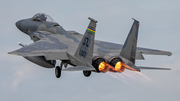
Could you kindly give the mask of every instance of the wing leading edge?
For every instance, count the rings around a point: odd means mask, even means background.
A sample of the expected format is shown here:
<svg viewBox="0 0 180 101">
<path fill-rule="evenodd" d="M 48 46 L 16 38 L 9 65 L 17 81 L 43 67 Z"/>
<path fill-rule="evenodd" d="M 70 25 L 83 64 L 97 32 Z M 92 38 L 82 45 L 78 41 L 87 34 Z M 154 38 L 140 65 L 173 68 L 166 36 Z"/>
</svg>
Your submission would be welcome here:
<svg viewBox="0 0 180 101">
<path fill-rule="evenodd" d="M 8 53 L 9 54 L 19 55 L 22 56 L 26 57 L 27 56 L 43 56 L 47 59 L 45 60 L 57 60 L 57 59 L 61 60 L 65 60 L 69 59 L 66 53 L 67 51 L 68 46 L 67 45 L 62 43 L 56 38 L 48 35 L 46 38 L 42 38 L 42 39 L 33 43 L 29 45 L 24 46 L 24 47 Z"/>
</svg>

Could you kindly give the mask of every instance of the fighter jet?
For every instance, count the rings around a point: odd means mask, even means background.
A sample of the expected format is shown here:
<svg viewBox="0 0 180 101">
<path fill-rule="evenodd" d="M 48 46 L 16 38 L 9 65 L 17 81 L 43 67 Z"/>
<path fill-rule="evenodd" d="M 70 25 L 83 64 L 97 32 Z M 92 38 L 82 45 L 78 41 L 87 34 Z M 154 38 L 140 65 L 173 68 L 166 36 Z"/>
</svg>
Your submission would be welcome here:
<svg viewBox="0 0 180 101">
<path fill-rule="evenodd" d="M 126 69 L 138 72 L 142 69 L 171 70 L 168 68 L 149 67 L 139 66 L 135 66 L 135 59 L 144 59 L 143 54 L 158 55 L 165 55 L 169 56 L 172 55 L 172 52 L 137 47 L 138 32 L 139 26 L 139 21 L 133 19 L 133 23 L 124 45 L 107 42 L 103 41 L 95 40 L 95 34 L 97 21 L 94 19 L 89 17 L 90 23 L 85 31 L 84 35 L 78 33 L 74 31 L 67 31 L 50 17 L 49 15 L 43 13 L 39 13 L 30 18 L 21 20 L 16 23 L 17 28 L 21 31 L 28 35 L 35 42 L 28 45 L 24 45 L 20 43 L 18 44 L 23 47 L 17 50 L 7 53 L 10 54 L 19 55 L 32 62 L 40 66 L 47 68 L 53 68 L 56 66 L 55 71 L 55 76 L 59 79 L 61 75 L 61 71 L 83 71 L 84 77 L 89 77 L 91 74 L 91 72 L 102 73 L 110 72 L 119 73 L 123 73 Z M 56 64 L 56 60 L 60 60 L 62 62 L 57 67 Z"/>
</svg>

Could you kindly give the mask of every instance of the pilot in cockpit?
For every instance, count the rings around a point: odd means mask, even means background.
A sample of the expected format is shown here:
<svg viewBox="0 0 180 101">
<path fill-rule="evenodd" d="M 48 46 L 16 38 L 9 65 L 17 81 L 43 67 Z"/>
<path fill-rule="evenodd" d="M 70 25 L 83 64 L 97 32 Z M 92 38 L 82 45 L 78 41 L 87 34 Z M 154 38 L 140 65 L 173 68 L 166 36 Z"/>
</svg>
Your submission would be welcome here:
<svg viewBox="0 0 180 101">
<path fill-rule="evenodd" d="M 36 14 L 35 16 L 33 16 L 32 20 L 35 21 L 46 21 L 47 18 L 44 13 L 40 13 Z"/>
<path fill-rule="evenodd" d="M 47 22 L 52 22 L 56 23 L 50 16 L 44 13 L 38 13 L 36 14 L 32 17 L 33 22 L 34 21 Z"/>
</svg>

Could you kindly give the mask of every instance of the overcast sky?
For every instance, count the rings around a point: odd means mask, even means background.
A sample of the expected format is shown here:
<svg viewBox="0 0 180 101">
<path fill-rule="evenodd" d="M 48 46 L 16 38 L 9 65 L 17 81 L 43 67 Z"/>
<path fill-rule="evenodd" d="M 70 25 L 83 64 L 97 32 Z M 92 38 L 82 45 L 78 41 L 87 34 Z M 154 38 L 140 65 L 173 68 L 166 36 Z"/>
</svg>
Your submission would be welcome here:
<svg viewBox="0 0 180 101">
<path fill-rule="evenodd" d="M 85 0 L 48 0 L 15 0 L 0 0 L 0 35 L 1 33 L 0 42 L 0 48 L 1 46 L 0 54 L 1 58 L 0 59 L 1 66 L 0 67 L 0 101 L 51 101 L 55 100 L 64 101 L 126 101 L 177 101 L 180 99 L 180 67 L 179 63 L 180 59 L 180 13 L 179 0 L 148 0 L 93 0 L 89 1 Z M 40 12 L 45 13 L 49 15 L 57 22 L 67 30 L 74 30 L 80 33 L 84 33 L 89 22 L 88 17 L 91 17 L 98 20 L 98 24 L 96 34 L 96 39 L 106 41 L 123 44 L 133 22 L 132 17 L 140 21 L 140 26 L 138 40 L 138 46 L 161 50 L 172 51 L 174 55 L 170 56 L 160 56 L 144 55 L 145 60 L 137 60 L 135 65 L 142 66 L 170 67 L 172 71 L 142 71 L 141 73 L 137 73 L 127 70 L 123 73 L 92 73 L 89 78 L 84 77 L 83 72 L 62 72 L 62 75 L 60 79 L 55 78 L 54 69 L 47 69 L 36 65 L 26 60 L 22 57 L 8 54 L 6 53 L 22 47 L 20 47 L 16 42 L 21 42 L 24 44 L 29 44 L 33 42 L 29 37 L 17 29 L 15 25 L 15 22 L 21 19 L 29 18 Z"/>
</svg>

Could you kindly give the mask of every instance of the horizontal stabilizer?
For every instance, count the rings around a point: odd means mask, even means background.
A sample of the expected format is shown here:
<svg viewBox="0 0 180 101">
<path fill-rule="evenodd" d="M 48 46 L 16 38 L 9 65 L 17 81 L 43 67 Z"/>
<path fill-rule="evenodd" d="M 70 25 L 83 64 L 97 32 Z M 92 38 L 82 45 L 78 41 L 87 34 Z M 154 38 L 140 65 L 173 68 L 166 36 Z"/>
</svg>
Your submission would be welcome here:
<svg viewBox="0 0 180 101">
<path fill-rule="evenodd" d="M 82 71 L 86 70 L 87 71 L 92 71 L 96 69 L 85 66 L 76 66 L 74 67 L 70 67 L 62 70 L 65 71 Z"/>
<path fill-rule="evenodd" d="M 153 70 L 172 70 L 169 68 L 165 68 L 153 67 L 143 67 L 139 66 L 140 69 L 144 69 Z"/>
<path fill-rule="evenodd" d="M 174 53 L 168 51 L 164 51 L 152 49 L 144 48 L 138 48 L 137 50 L 140 52 L 144 54 L 151 55 L 165 55 L 170 56 Z"/>
<path fill-rule="evenodd" d="M 141 52 L 136 52 L 136 56 L 135 59 L 144 60 L 145 59 Z"/>
</svg>

